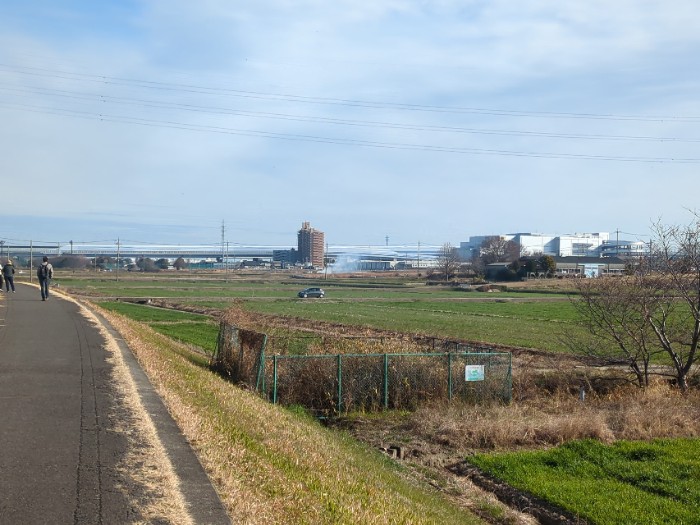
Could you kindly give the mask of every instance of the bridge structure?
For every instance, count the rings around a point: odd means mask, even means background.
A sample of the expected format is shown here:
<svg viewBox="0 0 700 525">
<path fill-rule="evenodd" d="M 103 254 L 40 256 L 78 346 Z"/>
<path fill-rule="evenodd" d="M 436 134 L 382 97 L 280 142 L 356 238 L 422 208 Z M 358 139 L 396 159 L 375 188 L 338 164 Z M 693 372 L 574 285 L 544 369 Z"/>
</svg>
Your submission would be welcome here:
<svg viewBox="0 0 700 525">
<path fill-rule="evenodd" d="M 89 258 L 106 257 L 125 259 L 129 258 L 176 259 L 181 257 L 187 260 L 229 260 L 272 259 L 275 251 L 280 250 L 290 250 L 290 247 L 264 246 L 235 246 L 207 245 L 125 245 L 121 244 L 107 245 L 58 244 L 35 245 L 29 244 L 3 244 L 0 258 L 9 257 L 38 257 L 81 256 Z"/>
<path fill-rule="evenodd" d="M 265 263 L 289 261 L 292 248 L 287 246 L 224 244 L 197 245 L 133 244 L 83 244 L 73 243 L 9 244 L 0 240 L 0 260 L 9 257 L 21 258 L 31 261 L 47 256 L 51 258 L 71 256 L 80 256 L 90 259 L 105 257 L 124 261 L 148 258 L 155 260 L 167 259 L 171 262 L 181 257 L 188 263 L 196 263 L 201 262 L 235 264 L 247 261 L 257 261 Z M 395 246 L 359 246 L 341 245 L 326 247 L 325 255 L 331 266 L 340 271 L 342 267 L 351 270 L 386 270 L 399 267 L 408 268 L 422 268 L 434 266 L 440 251 L 440 246 L 418 245 L 413 246 L 409 245 Z"/>
</svg>

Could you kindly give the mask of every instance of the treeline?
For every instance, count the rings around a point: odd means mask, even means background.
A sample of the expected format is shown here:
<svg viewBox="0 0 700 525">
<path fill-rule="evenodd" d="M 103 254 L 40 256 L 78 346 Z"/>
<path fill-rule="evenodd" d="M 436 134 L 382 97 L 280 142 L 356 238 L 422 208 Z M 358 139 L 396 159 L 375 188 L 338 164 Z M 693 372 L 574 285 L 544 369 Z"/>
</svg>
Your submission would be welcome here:
<svg viewBox="0 0 700 525">
<path fill-rule="evenodd" d="M 54 269 L 89 270 L 113 271 L 118 268 L 128 271 L 135 271 L 156 272 L 173 268 L 177 270 L 185 269 L 188 265 L 181 256 L 173 262 L 165 258 L 155 260 L 150 258 L 120 258 L 118 262 L 115 257 L 102 257 L 90 258 L 79 255 L 61 255 L 48 258 Z M 41 257 L 18 256 L 9 258 L 16 268 L 29 268 L 30 264 L 35 268 L 41 261 Z M 0 261 L 3 265 L 9 259 L 5 257 Z"/>
</svg>

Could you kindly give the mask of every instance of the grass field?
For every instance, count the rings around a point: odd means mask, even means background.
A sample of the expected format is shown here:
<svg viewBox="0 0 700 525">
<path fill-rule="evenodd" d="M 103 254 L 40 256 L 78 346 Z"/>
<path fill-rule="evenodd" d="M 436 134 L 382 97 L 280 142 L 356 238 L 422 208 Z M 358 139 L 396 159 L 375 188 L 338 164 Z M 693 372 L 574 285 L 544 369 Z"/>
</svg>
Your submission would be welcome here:
<svg viewBox="0 0 700 525">
<path fill-rule="evenodd" d="M 415 482 L 404 467 L 380 453 L 350 438 L 346 433 L 328 430 L 302 411 L 286 410 L 228 382 L 210 371 L 198 355 L 149 329 L 146 325 L 108 313 L 111 322 L 121 333 L 152 380 L 216 485 L 234 523 L 296 524 L 300 523 L 375 524 L 476 524 L 482 522 L 467 510 L 455 504 L 428 484 Z M 125 312 L 143 318 L 144 312 L 130 309 Z"/>
<path fill-rule="evenodd" d="M 565 352 L 564 335 L 581 330 L 575 321 L 573 308 L 565 294 L 514 292 L 484 293 L 472 292 L 396 279 L 392 280 L 356 279 L 321 281 L 282 279 L 211 280 L 174 277 L 170 276 L 153 275 L 147 278 L 142 275 L 122 277 L 121 281 L 70 276 L 59 277 L 62 286 L 76 293 L 105 298 L 166 298 L 181 303 L 225 310 L 236 301 L 250 311 L 392 330 L 444 338 Z M 322 300 L 296 298 L 296 291 L 311 284 L 322 285 L 328 296 Z"/>
<path fill-rule="evenodd" d="M 134 320 L 145 323 L 156 331 L 170 337 L 176 341 L 192 345 L 211 355 L 215 352 L 219 328 L 219 324 L 207 316 L 152 307 L 145 305 L 108 301 L 97 302 L 102 307 L 110 311 L 124 315 Z"/>
<path fill-rule="evenodd" d="M 592 523 L 608 524 L 647 523 L 700 523 L 696 515 L 700 506 L 698 440 L 681 438 L 647 442 L 650 436 L 697 436 L 697 409 L 680 405 L 696 402 L 670 396 L 667 404 L 644 395 L 633 405 L 625 397 L 593 398 L 584 405 L 559 392 L 560 398 L 479 410 L 464 422 L 465 407 L 442 418 L 432 412 L 418 414 L 416 424 L 427 427 L 422 439 L 442 438 L 450 443 L 475 442 L 460 449 L 479 448 L 479 443 L 498 443 L 499 450 L 507 449 L 514 436 L 519 448 L 531 436 L 530 448 L 590 436 L 607 441 L 613 435 L 646 441 L 620 441 L 610 446 L 594 440 L 574 441 L 546 451 L 469 456 L 470 461 L 515 487 L 538 496 Z M 567 294 L 515 292 L 485 293 L 460 291 L 408 282 L 353 281 L 320 283 L 329 295 L 323 300 L 298 299 L 295 292 L 314 283 L 308 281 L 249 279 L 244 281 L 196 280 L 157 276 L 139 276 L 127 282 L 79 278 L 60 280 L 62 286 L 73 292 L 91 296 L 109 310 L 126 316 L 162 335 L 212 353 L 219 327 L 210 317 L 111 300 L 115 298 L 168 298 L 177 303 L 226 309 L 233 304 L 255 312 L 379 328 L 409 333 L 566 352 L 562 337 L 575 335 L 580 329 Z M 313 484 L 326 492 L 326 482 L 287 469 L 293 455 L 282 457 L 260 453 L 269 446 L 267 439 L 252 430 L 241 437 L 238 423 L 227 421 L 240 415 L 222 412 L 230 409 L 231 400 L 217 399 L 230 408 L 205 406 L 213 402 L 209 377 L 182 367 L 178 390 L 204 396 L 196 418 L 211 418 L 227 437 L 216 434 L 207 437 L 238 450 L 249 446 L 257 456 L 250 469 L 263 469 L 263 480 L 272 500 L 299 497 L 292 491 L 277 492 L 274 483 Z M 331 506 L 320 510 L 313 498 L 304 501 L 319 516 L 339 522 L 372 522 L 379 515 L 378 523 L 410 522 L 421 523 L 461 521 L 460 513 L 451 507 L 442 515 L 423 509 L 425 494 L 408 496 L 399 488 L 400 498 L 417 499 L 398 522 L 374 503 L 354 514 L 339 510 L 337 505 L 358 505 L 368 487 L 352 486 L 353 496 L 340 491 L 315 494 Z M 170 343 L 148 337 L 157 352 L 169 356 Z M 204 371 L 208 362 L 202 357 L 187 356 L 186 361 Z M 302 456 L 309 445 L 294 442 L 289 446 Z M 317 430 L 310 427 L 300 431 L 302 435 L 316 434 Z M 226 452 L 221 462 L 235 461 Z M 252 428 L 263 424 L 251 417 Z M 261 479 L 252 471 L 249 479 Z M 334 461 L 334 468 L 347 468 Z M 344 445 L 332 444 L 345 451 Z"/>
<path fill-rule="evenodd" d="M 245 308 L 257 312 L 306 318 L 359 326 L 366 326 L 409 333 L 416 333 L 448 339 L 460 339 L 478 342 L 534 348 L 553 351 L 567 351 L 562 341 L 565 334 L 579 329 L 573 319 L 573 307 L 567 302 L 537 302 L 528 298 L 520 302 L 469 301 L 435 302 L 433 297 L 426 297 L 420 301 L 396 302 L 366 300 L 354 302 L 345 302 L 327 299 L 320 301 L 281 301 L 248 303 Z"/>
<path fill-rule="evenodd" d="M 645 442 L 619 441 L 610 446 L 591 440 L 571 442 L 548 451 L 472 456 L 469 461 L 513 486 L 546 500 L 591 523 L 618 525 L 637 523 L 665 525 L 700 523 L 700 439 L 676 439 Z"/>
</svg>

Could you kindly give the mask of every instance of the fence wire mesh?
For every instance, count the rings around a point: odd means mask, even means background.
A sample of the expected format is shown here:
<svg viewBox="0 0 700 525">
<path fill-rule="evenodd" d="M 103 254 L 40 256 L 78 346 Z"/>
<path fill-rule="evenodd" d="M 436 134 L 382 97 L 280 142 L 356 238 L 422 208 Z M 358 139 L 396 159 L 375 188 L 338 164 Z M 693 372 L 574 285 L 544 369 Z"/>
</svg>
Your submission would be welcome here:
<svg viewBox="0 0 700 525">
<path fill-rule="evenodd" d="M 491 400 L 510 402 L 512 394 L 512 373 L 511 354 L 502 352 L 484 352 L 482 346 L 477 353 L 465 345 L 431 339 L 431 346 L 440 351 L 400 353 L 393 352 L 375 353 L 349 353 L 354 348 L 371 349 L 375 352 L 383 346 L 394 351 L 397 347 L 396 341 L 378 341 L 374 339 L 368 347 L 357 339 L 345 339 L 338 345 L 324 345 L 324 349 L 341 348 L 348 353 L 315 355 L 265 355 L 267 337 L 263 334 L 239 329 L 224 322 L 221 326 L 214 365 L 235 381 L 245 383 L 274 402 L 289 405 L 300 405 L 319 413 L 336 413 L 352 411 L 374 411 L 384 409 L 414 409 L 424 402 L 458 399 L 476 403 Z"/>
<path fill-rule="evenodd" d="M 296 356 L 274 356 L 266 360 L 265 383 L 265 394 L 276 403 L 301 405 L 320 412 L 373 411 L 385 408 L 414 410 L 422 403 L 458 399 L 475 403 L 490 400 L 511 401 L 511 359 L 509 353 L 489 353 L 449 352 L 417 354 L 383 354 Z M 469 369 L 477 371 L 476 379 L 466 376 Z"/>
<path fill-rule="evenodd" d="M 262 386 L 266 343 L 267 339 L 265 334 L 249 330 L 241 329 L 222 320 L 220 326 L 216 350 L 212 359 L 212 366 L 222 374 L 237 383 L 244 383 L 257 390 Z"/>
</svg>

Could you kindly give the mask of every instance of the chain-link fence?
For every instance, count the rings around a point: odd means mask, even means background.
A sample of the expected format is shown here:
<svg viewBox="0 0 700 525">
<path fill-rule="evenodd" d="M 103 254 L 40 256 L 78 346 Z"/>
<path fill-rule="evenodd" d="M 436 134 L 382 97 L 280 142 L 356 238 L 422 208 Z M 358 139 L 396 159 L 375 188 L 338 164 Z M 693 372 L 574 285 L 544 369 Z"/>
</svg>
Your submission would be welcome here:
<svg viewBox="0 0 700 525">
<path fill-rule="evenodd" d="M 264 334 L 242 330 L 222 322 L 217 351 L 214 358 L 215 366 L 236 382 L 243 382 L 275 403 L 289 405 L 298 404 L 318 413 L 336 413 L 359 410 L 372 411 L 383 409 L 415 409 L 423 402 L 458 399 L 473 402 L 496 400 L 510 402 L 512 394 L 512 367 L 511 354 L 502 352 L 473 352 L 468 346 L 449 342 L 450 351 L 398 353 L 340 353 L 332 355 L 264 355 L 267 338 Z M 347 347 L 348 340 L 344 340 L 341 346 Z M 392 349 L 397 345 L 387 343 Z"/>
<path fill-rule="evenodd" d="M 458 399 L 474 402 L 498 399 L 510 403 L 512 392 L 511 355 L 507 353 L 474 353 L 464 352 L 393 354 L 351 354 L 300 356 L 271 356 L 266 360 L 265 381 L 265 393 L 273 402 L 287 405 L 298 404 L 316 411 L 334 413 L 358 410 L 372 411 L 385 408 L 414 410 L 423 402 Z"/>
<path fill-rule="evenodd" d="M 243 383 L 258 391 L 264 387 L 264 378 L 263 374 L 267 339 L 265 334 L 249 330 L 241 329 L 222 320 L 220 324 L 216 351 L 212 359 L 212 366 L 222 374 L 237 383 Z"/>
</svg>

